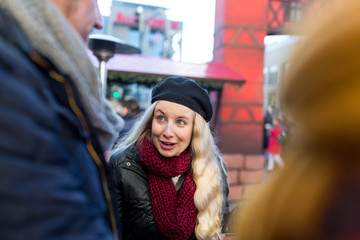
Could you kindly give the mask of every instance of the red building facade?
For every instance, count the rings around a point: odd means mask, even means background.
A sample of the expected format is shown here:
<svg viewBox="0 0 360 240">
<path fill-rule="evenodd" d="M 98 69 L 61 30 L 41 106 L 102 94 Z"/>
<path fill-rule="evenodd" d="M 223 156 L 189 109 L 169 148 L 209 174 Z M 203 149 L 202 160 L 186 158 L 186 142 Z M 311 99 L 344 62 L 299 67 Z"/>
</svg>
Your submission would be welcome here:
<svg viewBox="0 0 360 240">
<path fill-rule="evenodd" d="M 227 153 L 258 154 L 262 153 L 263 92 L 263 70 L 264 48 L 264 38 L 267 34 L 267 20 L 268 0 L 255 0 L 251 1 L 243 0 L 217 0 L 215 26 L 214 61 L 223 63 L 242 75 L 246 80 L 246 84 L 240 88 L 229 86 L 224 86 L 221 102 L 220 129 L 220 142 L 222 152 Z"/>
</svg>

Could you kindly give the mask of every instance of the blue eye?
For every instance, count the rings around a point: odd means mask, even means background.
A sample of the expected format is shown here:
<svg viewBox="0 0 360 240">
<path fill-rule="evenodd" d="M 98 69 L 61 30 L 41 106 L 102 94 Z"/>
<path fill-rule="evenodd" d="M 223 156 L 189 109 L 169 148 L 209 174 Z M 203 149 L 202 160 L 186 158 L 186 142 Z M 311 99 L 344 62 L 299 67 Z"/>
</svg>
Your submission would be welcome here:
<svg viewBox="0 0 360 240">
<path fill-rule="evenodd" d="M 165 120 L 164 116 L 158 116 L 155 118 L 159 121 L 161 121 Z"/>
<path fill-rule="evenodd" d="M 178 124 L 183 125 L 185 125 L 185 122 L 182 120 L 178 120 Z"/>
</svg>

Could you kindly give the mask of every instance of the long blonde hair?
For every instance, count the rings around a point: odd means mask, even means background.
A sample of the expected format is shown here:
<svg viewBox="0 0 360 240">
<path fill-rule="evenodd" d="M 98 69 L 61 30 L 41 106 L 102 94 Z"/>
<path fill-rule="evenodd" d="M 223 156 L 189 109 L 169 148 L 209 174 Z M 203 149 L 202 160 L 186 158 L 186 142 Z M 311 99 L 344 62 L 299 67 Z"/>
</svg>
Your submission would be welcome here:
<svg viewBox="0 0 360 240">
<path fill-rule="evenodd" d="M 221 219 L 224 201 L 223 188 L 224 185 L 222 177 L 225 172 L 223 163 L 211 132 L 209 125 L 200 115 L 196 113 L 195 116 L 193 133 L 191 147 L 193 154 L 193 163 L 192 161 L 194 179 L 197 188 L 194 197 L 195 205 L 199 212 L 197 216 L 198 220 L 198 223 L 195 229 L 195 232 L 198 239 L 216 239 L 216 232 L 220 232 L 222 217 Z"/>
<path fill-rule="evenodd" d="M 195 232 L 197 239 L 216 239 L 217 233 L 221 231 L 222 213 L 225 201 L 223 191 L 224 184 L 222 176 L 227 176 L 222 159 L 213 137 L 208 123 L 198 113 L 194 112 L 195 113 L 192 139 L 190 145 L 192 152 L 193 159 L 192 163 L 193 171 L 193 176 L 196 186 L 196 190 L 194 196 L 195 205 L 198 211 L 197 219 L 197 223 L 195 227 Z M 153 114 L 157 102 L 154 102 L 151 106 L 146 109 L 140 116 L 133 128 L 121 139 L 116 147 L 121 149 L 129 147 L 149 134 L 150 134 Z"/>
<path fill-rule="evenodd" d="M 125 149 L 133 145 L 151 132 L 152 120 L 154 114 L 154 110 L 156 106 L 156 102 L 155 102 L 147 108 L 141 113 L 137 115 L 135 123 L 132 127 L 118 142 L 114 149 L 114 150 L 119 149 Z"/>
<path fill-rule="evenodd" d="M 360 73 L 359 69 L 360 59 L 360 18 L 356 17 L 360 9 L 360 4 L 358 0 L 348 1 L 315 23 L 306 23 L 300 29 L 304 37 L 298 45 L 292 59 L 287 79 L 281 85 L 281 102 L 284 112 L 296 122 L 296 129 L 292 141 L 291 152 L 287 154 L 287 166 L 273 177 L 246 205 L 240 213 L 240 218 L 237 225 L 239 230 L 239 239 L 243 240 L 312 239 L 325 239 L 326 233 L 324 226 L 325 216 L 338 190 L 337 184 L 345 179 L 347 174 L 360 173 L 359 155 L 360 135 L 360 109 L 358 105 L 360 90 Z"/>
</svg>

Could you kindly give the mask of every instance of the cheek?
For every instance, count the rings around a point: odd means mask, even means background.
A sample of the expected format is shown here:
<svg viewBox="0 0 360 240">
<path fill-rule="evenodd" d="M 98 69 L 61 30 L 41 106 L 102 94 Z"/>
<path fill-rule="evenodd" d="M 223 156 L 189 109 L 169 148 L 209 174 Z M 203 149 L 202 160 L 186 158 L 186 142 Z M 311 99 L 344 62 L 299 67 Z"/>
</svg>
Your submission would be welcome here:
<svg viewBox="0 0 360 240">
<path fill-rule="evenodd" d="M 181 131 L 183 132 L 179 131 L 182 133 L 179 137 L 181 138 L 181 140 L 187 143 L 190 143 L 192 135 L 192 131 L 188 130 L 186 131 Z"/>
<path fill-rule="evenodd" d="M 152 137 L 155 137 L 160 135 L 160 130 L 158 124 L 157 124 L 153 121 L 152 120 L 152 124 L 151 133 Z"/>
</svg>

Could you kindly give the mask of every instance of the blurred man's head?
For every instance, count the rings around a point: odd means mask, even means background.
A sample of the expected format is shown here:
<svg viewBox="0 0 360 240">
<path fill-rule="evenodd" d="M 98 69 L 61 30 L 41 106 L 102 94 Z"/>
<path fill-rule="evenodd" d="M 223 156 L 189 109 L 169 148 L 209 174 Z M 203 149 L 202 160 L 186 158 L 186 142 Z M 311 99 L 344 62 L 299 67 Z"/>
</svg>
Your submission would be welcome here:
<svg viewBox="0 0 360 240">
<path fill-rule="evenodd" d="M 85 41 L 87 41 L 89 35 L 93 28 L 100 29 L 103 27 L 102 18 L 98 7 L 97 0 L 53 0 L 54 4 L 58 7 L 65 17 L 73 26 Z"/>
</svg>

